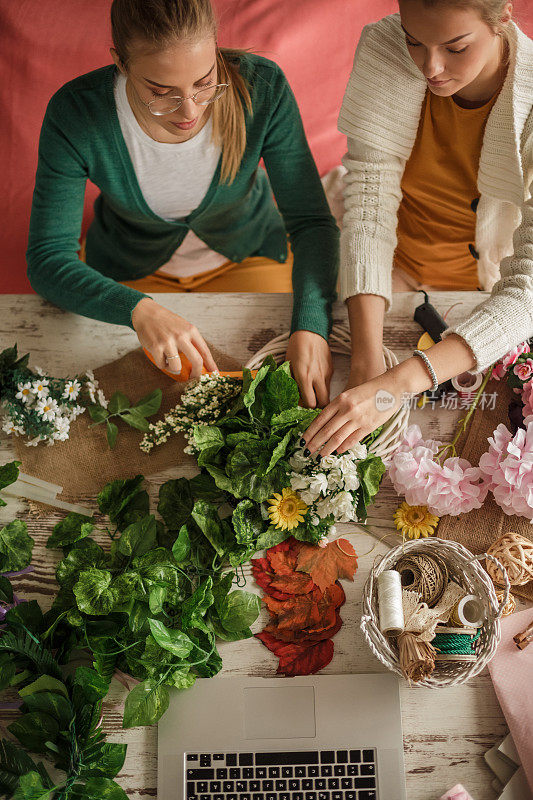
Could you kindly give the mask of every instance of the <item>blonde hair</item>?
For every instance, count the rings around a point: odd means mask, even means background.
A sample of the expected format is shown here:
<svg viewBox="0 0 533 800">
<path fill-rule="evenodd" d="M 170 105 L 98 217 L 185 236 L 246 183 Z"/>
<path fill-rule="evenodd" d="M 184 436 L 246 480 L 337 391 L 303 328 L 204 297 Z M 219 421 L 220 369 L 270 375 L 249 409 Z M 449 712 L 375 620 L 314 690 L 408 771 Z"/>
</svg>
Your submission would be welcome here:
<svg viewBox="0 0 533 800">
<path fill-rule="evenodd" d="M 502 36 L 506 43 L 509 39 L 507 26 L 501 24 L 501 18 L 509 0 L 423 0 L 424 5 L 431 7 L 438 5 L 446 5 L 450 7 L 464 9 L 472 9 L 477 11 L 482 20 L 490 27 L 498 30 L 498 35 Z"/>
<path fill-rule="evenodd" d="M 217 22 L 210 0 L 113 0 L 111 8 L 111 24 L 113 45 L 121 61 L 126 64 L 130 57 L 130 48 L 133 40 L 143 40 L 155 48 L 166 47 L 176 40 L 197 39 L 207 35 L 217 36 Z M 222 147 L 221 182 L 231 183 L 237 174 L 246 146 L 245 108 L 252 114 L 252 106 L 249 88 L 239 70 L 240 58 L 247 51 L 222 48 L 217 48 L 216 62 L 219 82 L 230 84 L 225 94 L 212 105 L 213 140 Z"/>
</svg>

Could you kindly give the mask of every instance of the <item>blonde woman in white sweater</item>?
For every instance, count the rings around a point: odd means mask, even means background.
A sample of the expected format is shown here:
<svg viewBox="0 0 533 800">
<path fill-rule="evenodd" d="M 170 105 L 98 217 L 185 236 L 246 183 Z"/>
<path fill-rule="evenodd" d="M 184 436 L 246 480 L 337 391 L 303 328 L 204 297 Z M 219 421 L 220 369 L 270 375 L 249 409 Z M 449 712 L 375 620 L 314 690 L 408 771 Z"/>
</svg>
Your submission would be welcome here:
<svg viewBox="0 0 533 800">
<path fill-rule="evenodd" d="M 533 333 L 533 43 L 512 20 L 512 3 L 499 0 L 399 0 L 399 12 L 363 29 L 339 118 L 339 128 L 348 138 L 344 225 L 341 237 L 341 295 L 348 307 L 352 339 L 351 372 L 347 389 L 323 410 L 303 436 L 310 453 L 342 453 L 389 418 L 400 405 L 405 394 L 417 394 L 467 370 L 479 373 Z M 420 286 L 442 289 L 483 289 L 491 292 L 463 322 L 445 331 L 442 341 L 384 373 L 382 353 L 383 318 L 394 290 L 411 290 Z M 386 410 L 376 408 L 376 393 L 386 389 L 394 398 Z"/>
</svg>

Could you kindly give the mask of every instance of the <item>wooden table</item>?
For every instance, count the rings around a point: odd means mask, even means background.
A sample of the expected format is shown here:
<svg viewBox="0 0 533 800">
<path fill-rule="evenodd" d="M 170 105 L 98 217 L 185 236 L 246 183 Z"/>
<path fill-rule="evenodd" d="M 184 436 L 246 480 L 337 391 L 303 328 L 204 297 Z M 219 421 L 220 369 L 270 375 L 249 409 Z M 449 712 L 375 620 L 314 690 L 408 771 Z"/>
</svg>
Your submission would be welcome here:
<svg viewBox="0 0 533 800">
<path fill-rule="evenodd" d="M 464 686 L 438 690 L 410 688 L 402 680 L 401 691 L 407 794 L 409 800 L 434 800 L 458 782 L 462 782 L 476 800 L 488 800 L 496 796 L 491 784 L 493 777 L 482 755 L 508 732 L 487 670 Z M 62 376 L 97 367 L 127 353 L 139 344 L 133 331 L 124 327 L 114 326 L 66 313 L 35 296 L 0 296 L 0 340 L 2 349 L 17 341 L 20 353 L 31 352 L 31 365 L 38 365 L 52 375 Z M 267 341 L 287 329 L 290 322 L 291 296 L 278 294 L 155 294 L 158 302 L 194 322 L 210 342 L 244 362 Z M 374 534 L 354 532 L 354 526 L 344 525 L 341 533 L 349 536 L 360 558 L 355 583 L 343 583 L 348 598 L 342 612 L 344 625 L 334 640 L 336 654 L 324 673 L 359 673 L 385 671 L 368 649 L 359 630 L 362 589 L 375 556 L 397 542 L 394 533 L 386 543 L 377 541 L 391 529 L 375 529 Z M 115 680 L 105 704 L 107 732 L 112 740 L 128 743 L 128 755 L 119 781 L 132 798 L 156 797 L 157 727 L 121 730 L 123 689 Z M 53 526 L 62 516 L 48 509 L 43 517 L 31 512 L 25 503 L 12 500 L 0 513 L 2 524 L 18 516 L 25 519 L 36 542 L 33 563 L 36 570 L 16 582 L 17 593 L 39 600 L 46 610 L 57 589 L 53 572 L 58 556 L 44 546 Z M 395 295 L 393 307 L 386 317 L 384 341 L 402 360 L 412 353 L 421 330 L 413 321 L 413 311 L 423 298 L 415 292 Z M 277 659 L 255 639 L 223 644 L 221 648 L 225 673 L 273 676 Z M 437 407 L 412 410 L 411 419 L 421 425 L 425 435 L 446 440 L 462 411 Z M 487 295 L 479 292 L 434 292 L 431 299 L 442 315 L 453 306 L 447 318 L 450 325 L 462 318 Z M 386 477 L 371 515 L 390 519 L 400 500 Z M 340 391 L 347 371 L 347 358 L 336 357 L 333 395 Z M 0 439 L 0 464 L 13 459 L 13 447 L 3 432 Z M 176 469 L 149 477 L 154 496 L 162 482 L 178 475 Z M 337 304 L 334 311 L 335 321 L 346 321 L 345 306 Z M 93 498 L 79 498 L 85 504 L 96 506 Z M 263 622 L 260 618 L 255 627 L 261 629 Z M 4 723 L 13 719 L 6 713 Z"/>
</svg>

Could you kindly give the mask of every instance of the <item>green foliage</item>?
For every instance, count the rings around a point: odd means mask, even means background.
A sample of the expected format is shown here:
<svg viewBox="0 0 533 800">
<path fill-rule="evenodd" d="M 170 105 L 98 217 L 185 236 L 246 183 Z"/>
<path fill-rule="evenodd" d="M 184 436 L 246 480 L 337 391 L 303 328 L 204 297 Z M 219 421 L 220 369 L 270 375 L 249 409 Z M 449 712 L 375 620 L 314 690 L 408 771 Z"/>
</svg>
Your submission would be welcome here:
<svg viewBox="0 0 533 800">
<path fill-rule="evenodd" d="M 120 391 L 115 392 L 110 398 L 107 408 L 97 403 L 89 406 L 89 413 L 93 422 L 92 427 L 105 422 L 107 439 L 110 449 L 114 449 L 118 434 L 118 426 L 110 419 L 114 418 L 121 420 L 135 429 L 145 432 L 149 429 L 148 417 L 156 413 L 160 408 L 162 397 L 162 390 L 158 388 L 132 405 L 128 397 Z"/>
<path fill-rule="evenodd" d="M 22 463 L 18 461 L 12 461 L 0 467 L 0 491 L 17 480 L 19 472 L 18 468 Z M 0 497 L 0 507 L 6 506 L 6 502 Z"/>
<path fill-rule="evenodd" d="M 26 523 L 17 519 L 7 525 L 0 530 L 0 573 L 15 571 L 21 570 L 28 566 L 31 560 L 33 545 L 33 539 L 28 535 Z"/>
</svg>

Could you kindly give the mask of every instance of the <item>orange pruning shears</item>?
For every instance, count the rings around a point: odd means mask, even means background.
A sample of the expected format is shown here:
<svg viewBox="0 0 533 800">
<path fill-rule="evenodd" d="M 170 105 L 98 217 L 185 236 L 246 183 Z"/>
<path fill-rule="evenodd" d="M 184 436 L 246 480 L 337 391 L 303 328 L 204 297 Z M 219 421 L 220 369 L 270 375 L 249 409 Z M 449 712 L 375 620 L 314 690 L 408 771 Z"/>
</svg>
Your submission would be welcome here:
<svg viewBox="0 0 533 800">
<path fill-rule="evenodd" d="M 184 354 L 180 352 L 179 354 L 181 362 L 181 369 L 180 373 L 172 372 L 164 368 L 158 367 L 165 375 L 176 381 L 184 382 L 189 380 L 192 367 L 190 362 Z M 220 376 L 242 379 L 244 373 L 242 371 L 220 371 Z M 157 366 L 151 353 L 145 348 L 143 348 L 148 359 L 156 366 Z M 207 374 L 205 367 L 202 367 L 202 374 Z M 257 370 L 252 370 L 251 373 L 255 377 Z"/>
</svg>

